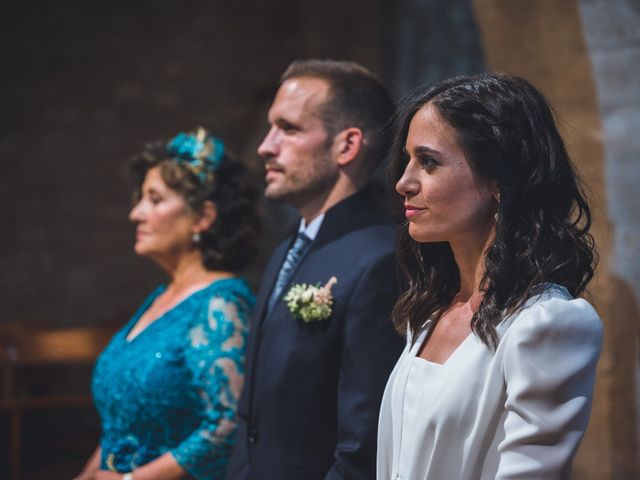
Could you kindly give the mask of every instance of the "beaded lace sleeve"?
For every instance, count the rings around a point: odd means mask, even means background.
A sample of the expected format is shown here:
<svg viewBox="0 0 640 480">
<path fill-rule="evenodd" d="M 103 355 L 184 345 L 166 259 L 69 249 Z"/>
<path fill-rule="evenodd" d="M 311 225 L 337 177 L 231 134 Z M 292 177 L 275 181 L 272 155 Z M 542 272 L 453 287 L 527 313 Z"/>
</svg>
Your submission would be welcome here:
<svg viewBox="0 0 640 480">
<path fill-rule="evenodd" d="M 196 478 L 201 479 L 222 478 L 233 444 L 236 423 L 234 419 L 238 400 L 242 389 L 244 376 L 243 365 L 245 347 L 248 331 L 248 319 L 251 308 L 250 302 L 231 292 L 220 292 L 211 298 L 200 314 L 194 316 L 194 321 L 189 330 L 185 355 L 186 366 L 193 374 L 193 385 L 203 401 L 204 409 L 201 422 L 195 431 L 171 452 L 181 466 Z"/>
</svg>

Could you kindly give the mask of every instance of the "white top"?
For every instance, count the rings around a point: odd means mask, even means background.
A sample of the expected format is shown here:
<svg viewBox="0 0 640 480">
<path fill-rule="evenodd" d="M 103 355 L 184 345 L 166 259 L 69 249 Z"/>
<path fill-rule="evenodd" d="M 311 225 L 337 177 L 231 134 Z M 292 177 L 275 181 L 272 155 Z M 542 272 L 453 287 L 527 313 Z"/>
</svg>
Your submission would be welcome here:
<svg viewBox="0 0 640 480">
<path fill-rule="evenodd" d="M 379 421 L 377 471 L 377 480 L 482 480 L 507 479 L 548 480 L 568 478 L 571 462 L 586 427 L 590 413 L 595 371 L 602 340 L 602 324 L 595 310 L 584 299 L 573 299 L 564 287 L 550 285 L 543 294 L 529 301 L 520 312 L 501 322 L 497 330 L 501 340 L 494 353 L 473 334 L 469 335 L 442 365 L 416 357 L 431 324 L 420 330 L 413 345 L 409 342 L 389 378 L 382 401 Z"/>
</svg>

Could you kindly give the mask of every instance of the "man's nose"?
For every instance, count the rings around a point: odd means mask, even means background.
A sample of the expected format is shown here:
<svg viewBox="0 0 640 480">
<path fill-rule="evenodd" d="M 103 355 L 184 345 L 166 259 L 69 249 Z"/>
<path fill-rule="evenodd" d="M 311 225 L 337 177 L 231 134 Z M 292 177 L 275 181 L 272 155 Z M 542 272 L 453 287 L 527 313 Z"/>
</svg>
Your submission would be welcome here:
<svg viewBox="0 0 640 480">
<path fill-rule="evenodd" d="M 258 155 L 262 157 L 271 158 L 277 156 L 278 152 L 277 132 L 273 126 L 267 134 L 260 145 L 257 150 Z"/>
</svg>

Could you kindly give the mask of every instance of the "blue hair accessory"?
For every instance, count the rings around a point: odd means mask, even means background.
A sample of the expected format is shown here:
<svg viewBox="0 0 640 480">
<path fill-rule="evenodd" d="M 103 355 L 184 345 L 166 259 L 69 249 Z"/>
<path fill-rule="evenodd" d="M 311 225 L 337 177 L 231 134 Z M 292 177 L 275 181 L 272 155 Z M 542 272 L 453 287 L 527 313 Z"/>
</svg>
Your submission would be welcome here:
<svg viewBox="0 0 640 480">
<path fill-rule="evenodd" d="M 224 143 L 219 139 L 213 136 L 202 127 L 198 127 L 195 133 L 187 133 L 181 132 L 168 142 L 167 147 L 168 153 L 180 164 L 185 166 L 199 177 L 202 182 L 206 181 L 212 173 L 219 169 L 223 159 L 225 150 Z"/>
</svg>

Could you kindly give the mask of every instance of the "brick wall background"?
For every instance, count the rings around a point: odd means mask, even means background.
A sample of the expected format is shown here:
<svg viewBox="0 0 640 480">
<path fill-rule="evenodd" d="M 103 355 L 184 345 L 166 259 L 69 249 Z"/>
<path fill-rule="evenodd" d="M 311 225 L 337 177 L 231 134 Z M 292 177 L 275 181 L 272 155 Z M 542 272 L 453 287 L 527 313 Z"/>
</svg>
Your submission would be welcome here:
<svg viewBox="0 0 640 480">
<path fill-rule="evenodd" d="M 127 159 L 149 140 L 171 137 L 179 131 L 203 124 L 218 134 L 259 171 L 261 166 L 254 152 L 266 127 L 266 112 L 279 76 L 291 59 L 307 56 L 353 58 L 388 79 L 390 46 L 385 1 L 371 1 L 365 10 L 359 1 L 308 3 L 268 0 L 253 2 L 167 1 L 15 2 L 0 17 L 0 56 L 4 59 L 0 84 L 1 117 L 0 122 L 0 216 L 3 226 L 0 238 L 0 322 L 12 320 L 65 324 L 123 322 L 147 293 L 164 277 L 150 262 L 136 258 L 132 251 L 133 229 L 126 218 L 131 199 L 126 167 Z M 267 229 L 265 243 L 269 245 L 272 232 Z"/>
</svg>

